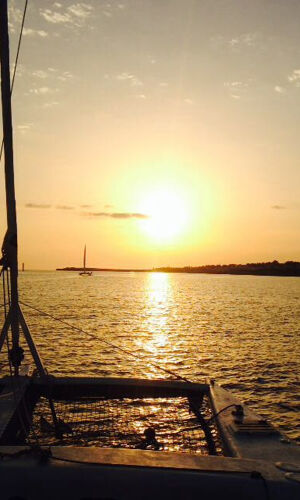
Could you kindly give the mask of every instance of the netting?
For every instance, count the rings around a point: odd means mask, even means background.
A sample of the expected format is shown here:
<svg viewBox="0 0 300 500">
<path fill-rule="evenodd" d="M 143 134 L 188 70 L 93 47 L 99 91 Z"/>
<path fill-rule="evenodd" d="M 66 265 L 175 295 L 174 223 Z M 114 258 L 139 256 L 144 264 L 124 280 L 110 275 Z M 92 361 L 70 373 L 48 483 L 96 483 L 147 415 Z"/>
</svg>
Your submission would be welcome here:
<svg viewBox="0 0 300 500">
<path fill-rule="evenodd" d="M 54 445 L 95 446 L 101 447 L 147 449 L 169 451 L 192 452 L 202 454 L 208 454 L 205 436 L 198 420 L 191 410 L 187 399 L 183 397 L 161 398 L 110 399 L 102 398 L 71 401 L 54 401 L 54 407 L 62 436 L 58 437 L 53 422 L 49 402 L 42 397 L 35 407 L 32 426 L 27 440 L 29 444 L 34 442 L 38 439 L 40 445 L 49 446 Z M 211 415 L 211 411 L 208 403 L 205 399 L 202 406 L 202 413 L 208 419 Z M 211 431 L 217 445 L 217 452 L 221 454 L 216 428 L 212 428 Z"/>
</svg>

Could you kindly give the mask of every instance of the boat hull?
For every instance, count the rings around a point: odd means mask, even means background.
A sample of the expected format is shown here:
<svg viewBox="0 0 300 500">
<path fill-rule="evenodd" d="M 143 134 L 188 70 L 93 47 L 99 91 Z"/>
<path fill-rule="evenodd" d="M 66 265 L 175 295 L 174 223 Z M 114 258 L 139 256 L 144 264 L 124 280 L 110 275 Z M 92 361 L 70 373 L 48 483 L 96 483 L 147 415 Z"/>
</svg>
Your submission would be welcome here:
<svg viewBox="0 0 300 500">
<path fill-rule="evenodd" d="M 69 448 L 53 447 L 50 454 L 39 455 L 38 451 L 1 460 L 0 466 L 1 500 L 20 498 L 31 500 L 75 499 L 112 500 L 170 499 L 174 500 L 199 499 L 209 500 L 223 498 L 226 491 L 226 497 L 235 500 L 266 500 L 299 500 L 300 487 L 296 482 L 287 480 L 282 472 L 273 465 L 263 461 L 247 460 L 219 457 L 200 457 L 196 455 L 134 450 Z M 2 448 L 1 452 L 14 455 L 22 450 L 16 447 Z"/>
</svg>

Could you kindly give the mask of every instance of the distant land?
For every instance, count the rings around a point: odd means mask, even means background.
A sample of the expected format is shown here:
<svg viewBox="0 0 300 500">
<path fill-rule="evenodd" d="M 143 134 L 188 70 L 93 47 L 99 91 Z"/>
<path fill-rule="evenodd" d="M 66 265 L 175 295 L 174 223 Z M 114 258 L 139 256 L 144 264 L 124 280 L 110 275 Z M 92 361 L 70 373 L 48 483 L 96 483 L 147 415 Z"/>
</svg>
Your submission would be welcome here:
<svg viewBox="0 0 300 500">
<path fill-rule="evenodd" d="M 175 267 L 163 267 L 148 269 L 123 269 L 101 268 L 86 268 L 87 271 L 118 272 L 155 272 L 178 273 L 196 273 L 219 274 L 250 275 L 273 276 L 291 276 L 300 277 L 300 262 L 288 261 L 284 263 L 280 263 L 276 260 L 270 262 L 239 264 L 214 265 Z M 73 267 L 57 268 L 56 271 L 82 271 L 82 268 Z"/>
</svg>

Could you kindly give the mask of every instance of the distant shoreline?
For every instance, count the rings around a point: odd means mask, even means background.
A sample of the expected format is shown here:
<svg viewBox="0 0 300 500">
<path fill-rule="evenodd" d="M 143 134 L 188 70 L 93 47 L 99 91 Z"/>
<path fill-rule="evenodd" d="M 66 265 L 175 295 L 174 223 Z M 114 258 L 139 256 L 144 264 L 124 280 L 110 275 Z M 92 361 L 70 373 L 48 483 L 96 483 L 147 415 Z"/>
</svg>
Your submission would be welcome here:
<svg viewBox="0 0 300 500">
<path fill-rule="evenodd" d="M 163 267 L 148 269 L 126 269 L 104 268 L 86 268 L 87 271 L 110 272 L 162 272 L 169 273 L 208 274 L 221 274 L 244 275 L 273 276 L 287 276 L 300 277 L 300 262 L 288 261 L 284 263 L 280 263 L 276 260 L 271 262 L 261 263 L 236 264 L 222 265 L 189 266 L 181 267 Z M 78 272 L 82 271 L 82 268 L 72 267 L 67 267 L 63 268 L 57 268 L 56 271 L 73 271 Z"/>
</svg>

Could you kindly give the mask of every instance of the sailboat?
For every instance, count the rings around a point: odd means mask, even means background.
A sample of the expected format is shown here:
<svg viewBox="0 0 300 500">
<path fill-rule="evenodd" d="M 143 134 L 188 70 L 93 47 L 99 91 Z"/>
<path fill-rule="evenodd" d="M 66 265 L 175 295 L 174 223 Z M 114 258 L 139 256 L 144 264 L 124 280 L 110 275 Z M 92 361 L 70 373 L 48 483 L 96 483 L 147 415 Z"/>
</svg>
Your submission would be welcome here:
<svg viewBox="0 0 300 500">
<path fill-rule="evenodd" d="M 83 263 L 83 271 L 81 271 L 80 270 L 79 275 L 84 276 L 90 276 L 92 275 L 92 271 L 87 271 L 86 268 L 86 245 L 84 246 Z"/>
<path fill-rule="evenodd" d="M 264 420 L 211 379 L 195 383 L 155 363 L 151 364 L 167 373 L 169 378 L 159 380 L 89 377 L 56 377 L 48 373 L 39 354 L 20 306 L 18 287 L 17 225 L 15 199 L 7 9 L 7 0 L 0 0 L 0 36 L 1 84 L 7 211 L 7 231 L 3 242 L 1 263 L 4 283 L 9 282 L 6 318 L 0 334 L 0 351 L 7 342 L 10 375 L 0 377 L 0 470 L 1 500 L 23 499 L 32 500 L 92 500 L 168 500 L 229 498 L 233 500 L 300 500 L 300 447 L 288 440 L 269 422 Z M 158 413 L 166 412 L 163 429 L 148 424 L 144 414 L 147 403 Z M 24 363 L 24 352 L 19 342 L 22 333 L 35 363 L 35 371 L 31 374 Z M 191 452 L 181 438 L 184 432 L 192 433 L 193 429 L 198 432 L 195 439 L 196 452 Z M 137 357 L 135 353 L 98 338 L 102 342 L 126 356 Z M 171 441 L 180 442 L 185 449 L 178 451 L 164 451 Z M 120 428 L 120 416 L 128 426 Z M 202 447 L 206 453 L 200 454 Z"/>
</svg>

